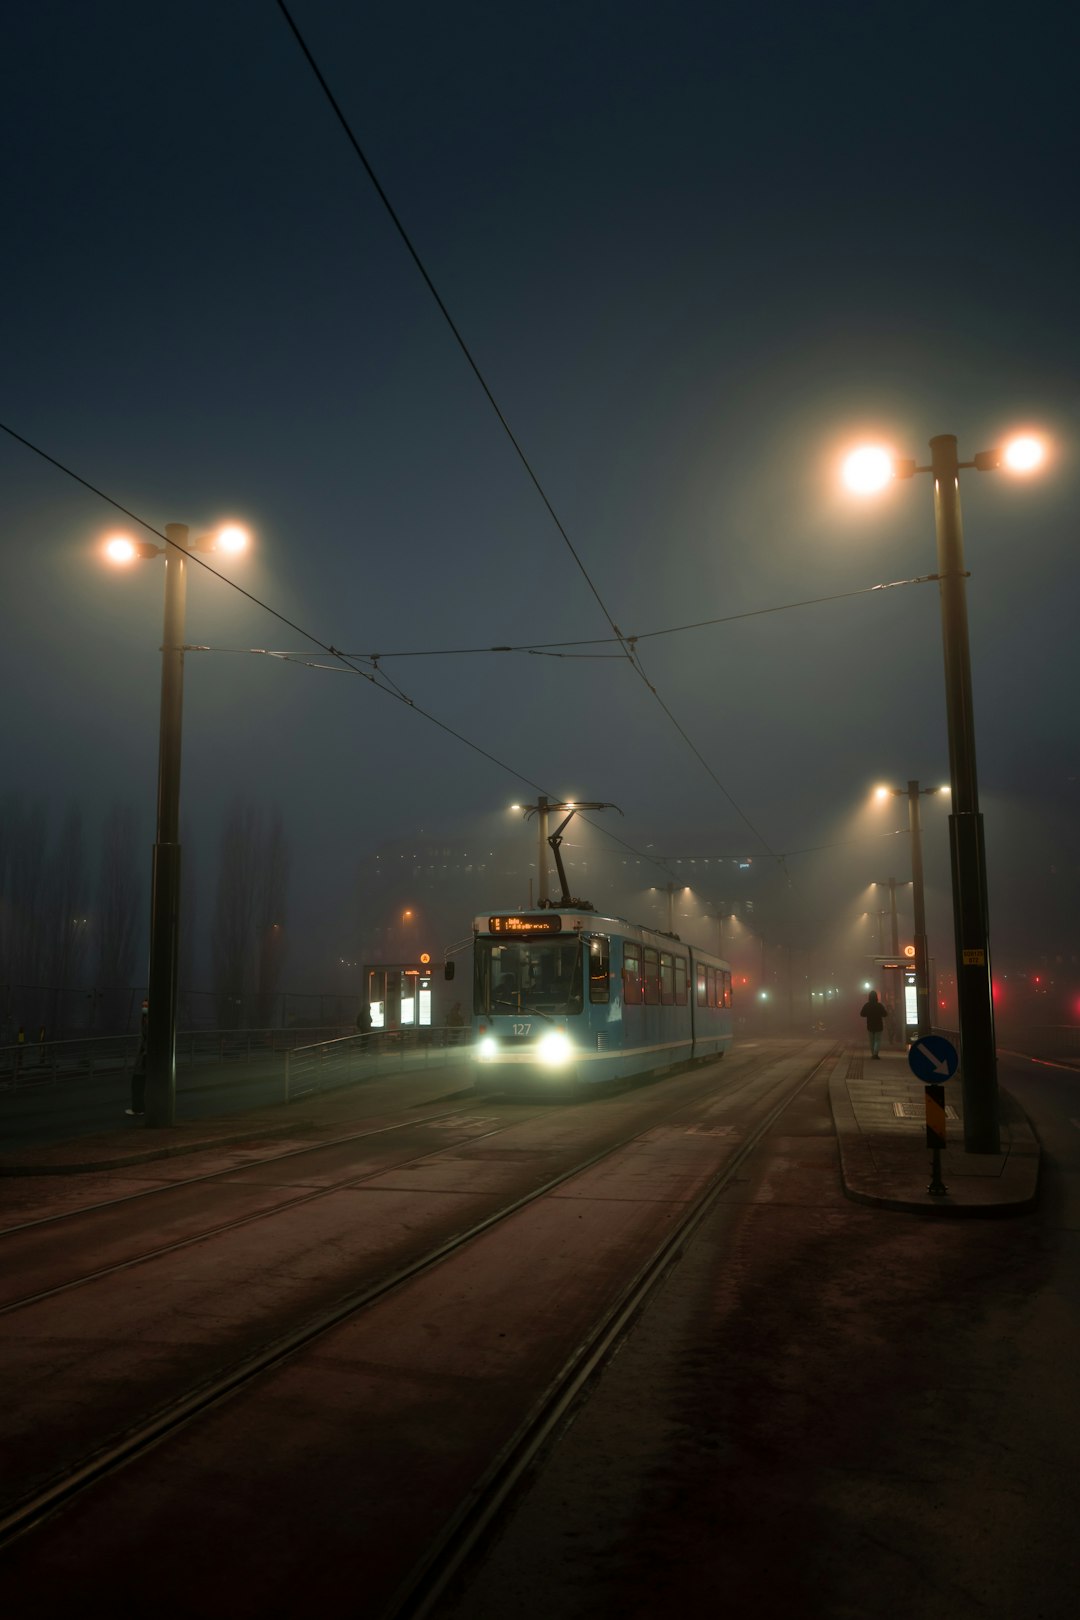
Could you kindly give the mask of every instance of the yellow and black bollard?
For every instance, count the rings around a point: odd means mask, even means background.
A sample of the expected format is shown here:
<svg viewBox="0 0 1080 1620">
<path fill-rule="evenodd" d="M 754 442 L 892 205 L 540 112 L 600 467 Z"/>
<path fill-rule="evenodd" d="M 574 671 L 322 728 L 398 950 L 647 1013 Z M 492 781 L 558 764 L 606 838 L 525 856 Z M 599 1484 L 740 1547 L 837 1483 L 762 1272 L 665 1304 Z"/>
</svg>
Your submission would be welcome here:
<svg viewBox="0 0 1080 1620">
<path fill-rule="evenodd" d="M 926 1084 L 925 1088 L 926 1142 L 933 1151 L 931 1179 L 927 1191 L 932 1195 L 942 1195 L 947 1193 L 947 1188 L 941 1178 L 940 1151 L 946 1144 L 946 1117 L 943 1085 Z"/>
</svg>

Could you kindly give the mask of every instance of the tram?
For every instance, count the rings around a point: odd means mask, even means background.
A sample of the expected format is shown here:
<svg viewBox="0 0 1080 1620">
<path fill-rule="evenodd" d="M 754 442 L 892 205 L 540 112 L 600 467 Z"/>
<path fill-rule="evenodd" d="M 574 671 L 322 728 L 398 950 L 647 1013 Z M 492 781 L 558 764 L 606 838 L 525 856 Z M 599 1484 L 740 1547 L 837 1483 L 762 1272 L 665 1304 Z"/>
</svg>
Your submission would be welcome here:
<svg viewBox="0 0 1080 1620">
<path fill-rule="evenodd" d="M 684 943 L 677 936 L 598 914 L 587 903 L 570 899 L 563 884 L 563 900 L 556 908 L 487 915 L 474 919 L 473 1051 L 477 1090 L 500 1090 L 541 1084 L 559 1089 L 652 1075 L 723 1055 L 732 1043 L 732 989 L 729 963 Z"/>
</svg>

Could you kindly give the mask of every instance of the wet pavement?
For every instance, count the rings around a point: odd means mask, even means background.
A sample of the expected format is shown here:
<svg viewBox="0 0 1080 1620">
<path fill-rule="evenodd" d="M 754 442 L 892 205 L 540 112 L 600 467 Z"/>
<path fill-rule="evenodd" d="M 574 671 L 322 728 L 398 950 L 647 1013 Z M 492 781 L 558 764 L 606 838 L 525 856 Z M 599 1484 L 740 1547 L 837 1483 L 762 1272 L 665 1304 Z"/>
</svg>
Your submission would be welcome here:
<svg viewBox="0 0 1080 1620">
<path fill-rule="evenodd" d="M 925 1088 L 909 1069 L 906 1049 L 884 1048 L 876 1061 L 862 1044 L 843 1046 L 829 1071 L 828 1088 L 845 1192 L 853 1200 L 882 1207 L 931 1214 L 983 1214 L 1018 1212 L 1032 1208 L 1037 1196 L 1040 1159 L 1038 1142 L 1025 1115 L 1008 1093 L 1000 1092 L 1000 1153 L 973 1154 L 964 1150 L 962 1089 L 959 1075 L 945 1084 L 947 1146 L 940 1153 L 942 1193 L 930 1194 L 931 1152 L 926 1145 Z M 61 1175 L 104 1171 L 330 1125 L 349 1107 L 349 1093 L 340 1091 L 320 1098 L 305 1098 L 302 1105 L 278 1105 L 216 1118 L 186 1120 L 168 1128 L 148 1129 L 138 1120 L 126 1119 L 113 1131 L 5 1151 L 0 1147 L 0 1177 Z"/>
</svg>

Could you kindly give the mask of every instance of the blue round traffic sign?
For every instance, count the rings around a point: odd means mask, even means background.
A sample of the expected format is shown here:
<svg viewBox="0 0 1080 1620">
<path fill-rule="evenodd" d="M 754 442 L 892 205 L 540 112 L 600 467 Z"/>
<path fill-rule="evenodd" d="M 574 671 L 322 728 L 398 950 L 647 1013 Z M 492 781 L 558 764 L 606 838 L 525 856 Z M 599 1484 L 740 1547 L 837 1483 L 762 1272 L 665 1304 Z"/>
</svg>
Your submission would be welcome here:
<svg viewBox="0 0 1080 1620">
<path fill-rule="evenodd" d="M 925 1084 L 938 1084 L 951 1078 L 956 1072 L 959 1062 L 959 1055 L 956 1047 L 945 1037 L 938 1035 L 928 1035 L 916 1040 L 909 1049 L 908 1056 L 909 1067 L 917 1078 Z"/>
</svg>

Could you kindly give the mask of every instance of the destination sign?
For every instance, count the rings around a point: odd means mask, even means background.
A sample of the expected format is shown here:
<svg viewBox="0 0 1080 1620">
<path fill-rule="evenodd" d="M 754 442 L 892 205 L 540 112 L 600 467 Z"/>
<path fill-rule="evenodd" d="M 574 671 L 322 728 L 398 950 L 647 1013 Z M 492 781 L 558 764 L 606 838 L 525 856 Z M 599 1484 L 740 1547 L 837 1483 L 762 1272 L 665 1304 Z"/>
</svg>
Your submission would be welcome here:
<svg viewBox="0 0 1080 1620">
<path fill-rule="evenodd" d="M 526 916 L 511 914 L 489 916 L 489 931 L 493 934 L 522 936 L 526 937 L 562 933 L 561 917 L 553 914 L 541 916 Z"/>
</svg>

